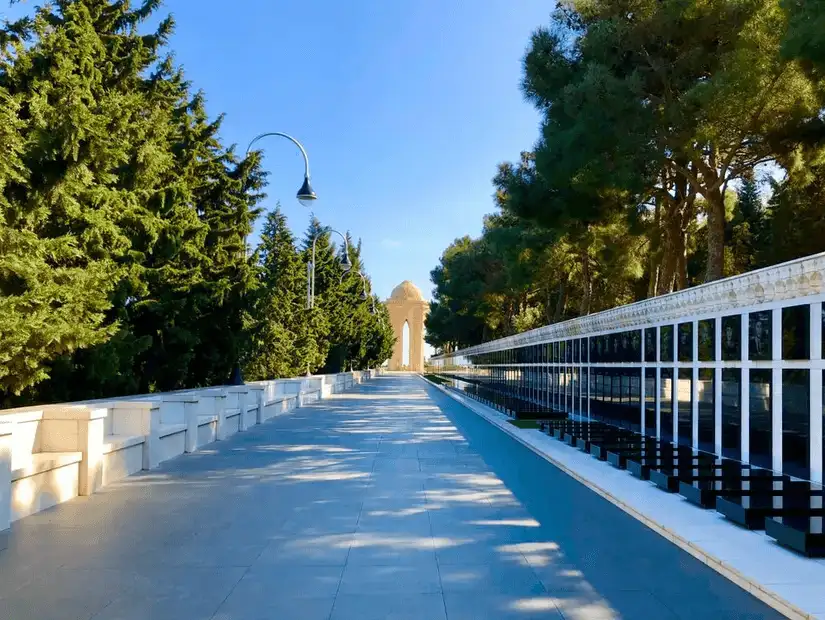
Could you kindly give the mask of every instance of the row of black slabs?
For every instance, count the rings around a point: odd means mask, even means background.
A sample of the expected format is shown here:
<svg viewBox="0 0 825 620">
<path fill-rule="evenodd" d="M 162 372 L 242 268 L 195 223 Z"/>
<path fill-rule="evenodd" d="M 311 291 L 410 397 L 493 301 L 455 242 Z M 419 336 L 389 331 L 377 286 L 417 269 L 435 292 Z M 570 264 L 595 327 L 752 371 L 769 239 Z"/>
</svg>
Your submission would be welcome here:
<svg viewBox="0 0 825 620">
<path fill-rule="evenodd" d="M 481 381 L 473 377 L 452 375 L 451 378 L 461 383 L 459 389 L 465 394 L 512 417 L 522 420 L 562 420 L 567 418 L 567 414 L 561 411 L 554 410 L 546 405 L 537 402 L 525 396 L 515 395 L 510 384 L 485 381 Z"/>
<path fill-rule="evenodd" d="M 739 526 L 754 530 L 763 530 L 780 544 L 810 557 L 825 557 L 825 506 L 822 486 L 736 461 L 641 435 L 632 431 L 600 422 L 586 422 L 567 419 L 542 422 L 542 428 L 554 437 L 620 469 L 625 469 L 638 479 L 652 482 L 662 491 L 680 494 L 688 501 L 704 509 L 714 509 Z"/>
</svg>

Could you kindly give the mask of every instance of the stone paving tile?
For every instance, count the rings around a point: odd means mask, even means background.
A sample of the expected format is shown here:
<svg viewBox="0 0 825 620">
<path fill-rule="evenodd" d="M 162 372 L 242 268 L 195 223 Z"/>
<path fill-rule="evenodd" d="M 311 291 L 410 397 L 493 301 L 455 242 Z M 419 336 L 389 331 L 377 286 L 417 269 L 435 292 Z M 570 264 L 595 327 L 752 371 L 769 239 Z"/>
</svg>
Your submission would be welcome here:
<svg viewBox="0 0 825 620">
<path fill-rule="evenodd" d="M 437 594 L 441 592 L 438 566 L 433 555 L 429 560 L 425 561 L 420 559 L 414 562 L 376 565 L 366 565 L 348 564 L 345 569 L 341 580 L 339 594 L 355 595 L 390 594 L 403 594 L 407 595 L 424 594 Z"/>
<path fill-rule="evenodd" d="M 90 498 L 80 498 L 13 524 L 8 548 L 0 553 L 0 619 L 5 620 L 246 620 L 495 619 L 714 618 L 774 619 L 778 615 L 470 412 L 412 376 L 385 376 L 336 398 L 313 405 L 110 486 Z"/>
<path fill-rule="evenodd" d="M 532 596 L 519 596 L 494 594 L 474 592 L 445 592 L 444 597 L 448 620 L 564 620 L 556 604 L 556 600 L 544 594 L 540 594 Z"/>
<path fill-rule="evenodd" d="M 330 620 L 447 620 L 443 598 L 440 593 L 409 594 L 388 594 L 374 593 L 366 595 L 355 595 L 340 593 L 336 599 L 334 608 Z"/>
</svg>

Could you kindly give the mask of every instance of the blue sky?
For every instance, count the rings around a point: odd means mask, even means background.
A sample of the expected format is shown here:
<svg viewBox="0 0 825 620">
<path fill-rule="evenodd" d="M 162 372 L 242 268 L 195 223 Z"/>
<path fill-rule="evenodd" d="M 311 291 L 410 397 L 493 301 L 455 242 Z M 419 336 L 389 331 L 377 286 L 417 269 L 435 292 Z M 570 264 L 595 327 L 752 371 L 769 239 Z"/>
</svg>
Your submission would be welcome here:
<svg viewBox="0 0 825 620">
<path fill-rule="evenodd" d="M 429 273 L 448 244 L 456 237 L 479 234 L 483 215 L 493 210 L 491 179 L 500 161 L 517 159 L 520 151 L 531 147 L 538 135 L 538 114 L 520 94 L 521 61 L 533 29 L 549 21 L 552 0 L 274 0 L 166 0 L 164 11 L 174 14 L 178 27 L 170 45 L 194 87 L 205 91 L 210 114 L 226 113 L 222 137 L 242 150 L 255 135 L 269 130 L 289 133 L 301 140 L 309 154 L 314 185 L 319 197 L 314 212 L 322 222 L 363 239 L 366 268 L 380 297 L 386 298 L 396 284 L 406 279 L 414 281 L 429 299 L 431 288 Z M 293 198 L 302 181 L 303 163 L 298 150 L 284 139 L 270 138 L 261 142 L 270 179 L 265 206 L 271 209 L 279 199 L 294 231 L 303 235 L 310 213 Z M 7 10 L 13 14 L 31 10 L 31 0 Z"/>
<path fill-rule="evenodd" d="M 291 133 L 305 145 L 311 161 L 313 184 L 319 198 L 313 210 L 322 222 L 363 239 L 365 263 L 376 293 L 385 298 L 396 284 L 409 278 L 430 297 L 429 273 L 448 244 L 457 236 L 479 234 L 483 215 L 493 210 L 491 180 L 500 161 L 518 158 L 519 151 L 530 148 L 538 135 L 538 114 L 520 94 L 521 61 L 533 29 L 548 22 L 553 3 L 547 0 L 248 0 L 236 3 L 214 0 L 167 0 L 165 7 L 178 21 L 172 47 L 194 87 L 205 90 L 210 114 L 226 113 L 223 137 L 243 149 L 256 134 L 270 130 Z M 310 214 L 293 198 L 302 181 L 303 163 L 297 149 L 285 140 L 270 137 L 261 142 L 270 179 L 266 207 L 271 208 L 279 199 L 294 231 L 302 235 Z"/>
</svg>

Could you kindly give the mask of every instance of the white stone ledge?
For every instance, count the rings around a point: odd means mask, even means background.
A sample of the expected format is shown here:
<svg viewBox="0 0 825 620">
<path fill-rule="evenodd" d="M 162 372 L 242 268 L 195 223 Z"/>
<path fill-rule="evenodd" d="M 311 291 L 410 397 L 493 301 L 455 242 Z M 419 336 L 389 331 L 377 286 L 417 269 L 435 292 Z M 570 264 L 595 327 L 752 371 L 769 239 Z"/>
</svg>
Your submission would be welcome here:
<svg viewBox="0 0 825 620">
<path fill-rule="evenodd" d="M 185 432 L 187 429 L 187 424 L 172 424 L 170 425 L 161 425 L 159 428 L 159 437 L 162 438 L 179 433 Z"/>
<path fill-rule="evenodd" d="M 779 546 L 763 533 L 745 530 L 731 523 L 718 513 L 691 505 L 676 494 L 665 493 L 650 483 L 636 479 L 627 472 L 616 468 L 537 430 L 521 429 L 510 423 L 506 415 L 422 377 L 424 381 L 511 436 L 532 451 L 671 542 L 784 615 L 795 620 L 818 620 L 825 617 L 825 564 L 799 555 Z"/>
<path fill-rule="evenodd" d="M 11 481 L 13 482 L 72 464 L 81 462 L 83 455 L 81 452 L 50 452 L 48 453 L 38 453 L 31 455 L 31 459 L 29 463 L 14 469 L 11 473 Z"/>
<path fill-rule="evenodd" d="M 138 445 L 143 444 L 145 440 L 145 436 L 112 435 L 104 437 L 103 450 L 103 454 L 107 454 L 132 447 Z"/>
<path fill-rule="evenodd" d="M 21 408 L 0 411 L 0 549 L 6 538 L 10 522 L 80 495 L 91 494 L 104 485 L 144 470 L 156 468 L 159 463 L 227 436 L 321 398 L 324 377 L 264 381 L 238 386 L 225 386 Z M 337 386 L 346 387 L 379 372 L 357 375 L 340 375 L 329 379 Z"/>
</svg>

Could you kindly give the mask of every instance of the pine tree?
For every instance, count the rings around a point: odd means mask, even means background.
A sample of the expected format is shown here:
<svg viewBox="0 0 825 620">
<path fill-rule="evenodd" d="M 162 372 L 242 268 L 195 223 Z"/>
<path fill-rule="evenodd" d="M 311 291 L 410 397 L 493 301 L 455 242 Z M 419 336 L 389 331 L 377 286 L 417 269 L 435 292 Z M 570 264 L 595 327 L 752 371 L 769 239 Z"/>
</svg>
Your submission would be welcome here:
<svg viewBox="0 0 825 620">
<path fill-rule="evenodd" d="M 254 319 L 249 357 L 244 373 L 248 381 L 294 376 L 306 370 L 295 356 L 296 329 L 300 333 L 307 310 L 300 289 L 305 286 L 304 269 L 297 251 L 292 233 L 288 227 L 286 219 L 278 205 L 275 210 L 267 215 L 258 249 L 259 283 L 254 308 Z"/>
<path fill-rule="evenodd" d="M 48 362 L 59 356 L 106 341 L 117 329 L 111 307 L 111 296 L 117 293 L 118 282 L 129 275 L 121 261 L 131 248 L 121 223 L 141 220 L 139 207 L 119 172 L 128 165 L 135 140 L 146 123 L 140 122 L 143 109 L 141 98 L 128 91 L 130 54 L 149 59 L 168 31 L 165 21 L 152 36 L 136 37 L 129 33 L 145 7 L 131 12 L 122 2 L 114 6 L 102 0 L 75 1 L 37 9 L 35 17 L 6 25 L 0 32 L 2 51 L 1 77 L 4 147 L 9 159 L 2 172 L 3 241 L 0 245 L 2 268 L 2 309 L 0 390 L 16 393 L 49 377 Z"/>
<path fill-rule="evenodd" d="M 759 193 L 757 181 L 752 173 L 745 176 L 737 193 L 737 200 L 733 218 L 729 226 L 728 234 L 730 238 L 726 250 L 729 255 L 727 262 L 731 265 L 730 273 L 735 274 L 744 273 L 759 267 L 759 254 L 764 234 L 764 226 L 765 214 Z"/>
<path fill-rule="evenodd" d="M 39 386 L 31 398 L 58 400 L 222 383 L 245 347 L 247 293 L 254 284 L 251 267 L 244 255 L 243 240 L 250 229 L 263 180 L 255 157 L 240 161 L 218 139 L 221 119 L 208 120 L 202 94 L 191 95 L 182 72 L 160 56 L 173 24 L 166 18 L 152 35 L 137 32 L 158 7 L 158 0 L 147 0 L 135 10 L 128 3 L 105 0 L 76 0 L 36 10 L 35 19 L 8 27 L 3 34 L 15 47 L 3 76 L 4 86 L 19 98 L 26 150 L 20 159 L 29 172 L 26 185 L 14 191 L 15 199 L 41 217 L 46 236 L 76 244 L 78 256 L 72 258 L 88 281 L 71 287 L 75 294 L 94 298 L 100 309 L 95 316 L 100 336 L 93 340 L 83 335 L 84 308 L 72 309 L 72 325 L 78 344 L 59 347 L 50 366 L 40 365 L 36 381 L 51 373 L 53 379 Z M 107 267 L 105 276 L 92 284 L 97 264 Z M 23 33 L 33 44 L 24 46 L 16 33 Z"/>
</svg>

